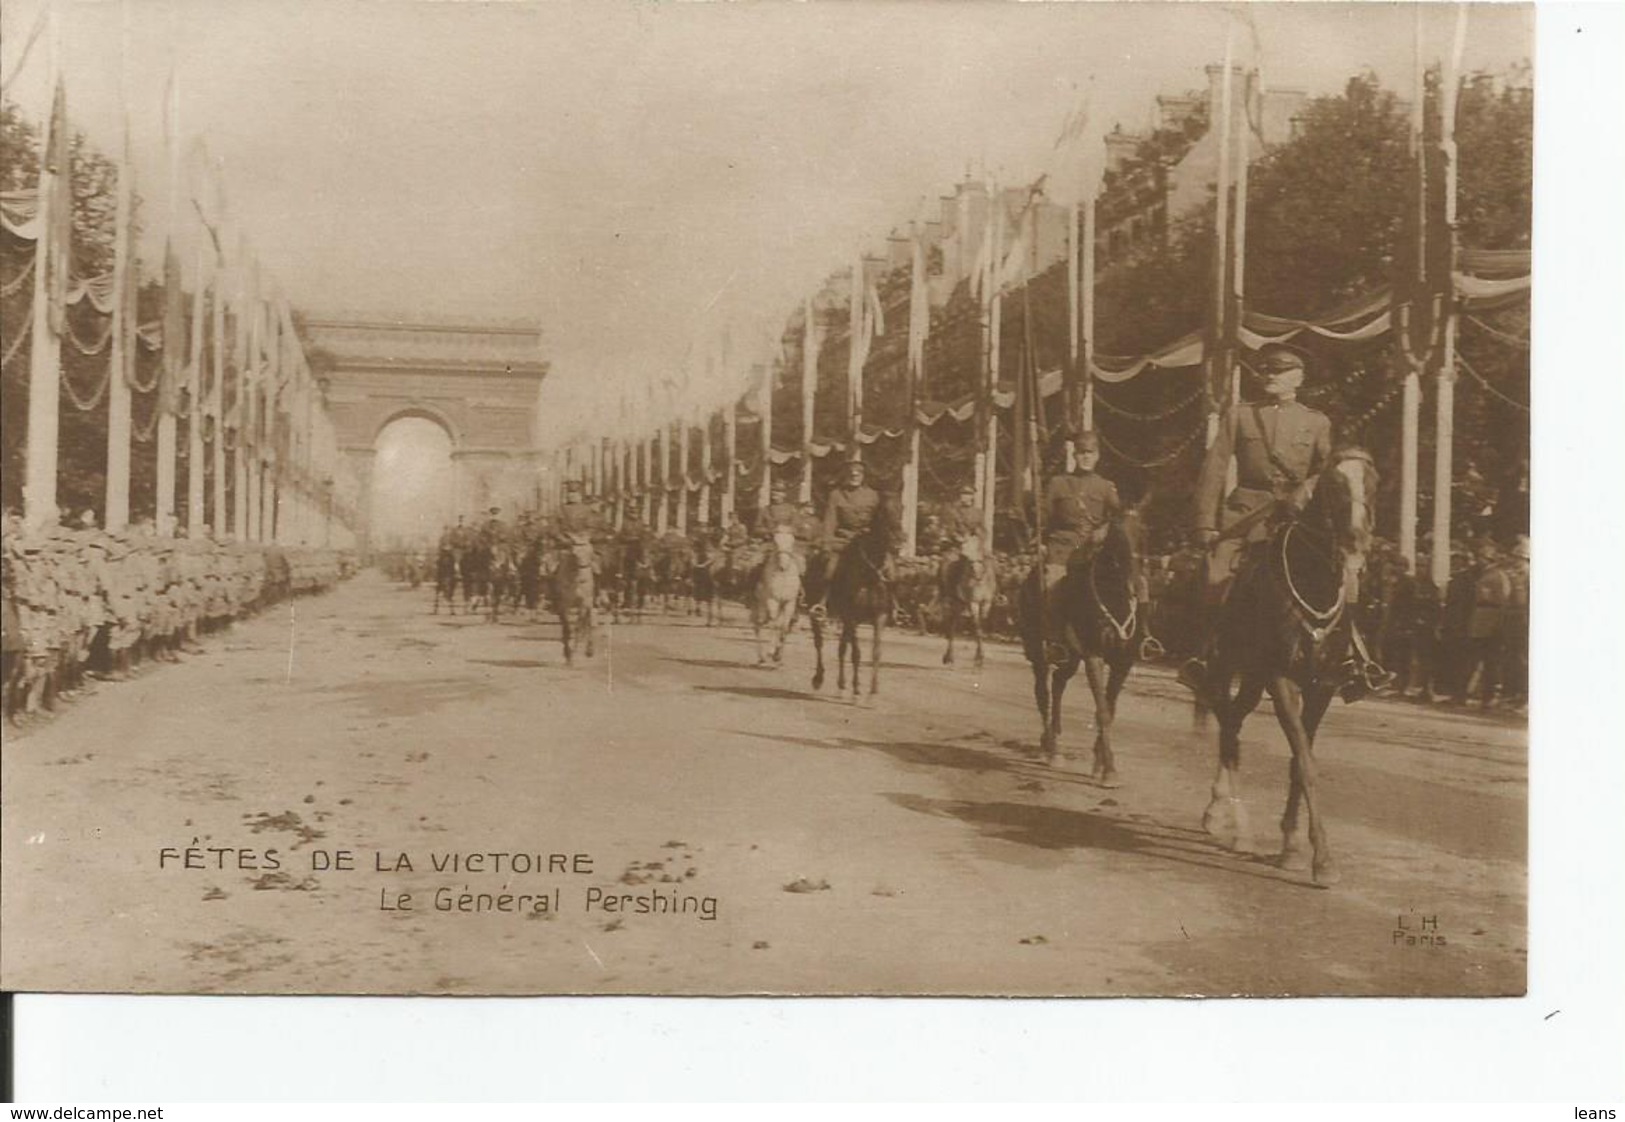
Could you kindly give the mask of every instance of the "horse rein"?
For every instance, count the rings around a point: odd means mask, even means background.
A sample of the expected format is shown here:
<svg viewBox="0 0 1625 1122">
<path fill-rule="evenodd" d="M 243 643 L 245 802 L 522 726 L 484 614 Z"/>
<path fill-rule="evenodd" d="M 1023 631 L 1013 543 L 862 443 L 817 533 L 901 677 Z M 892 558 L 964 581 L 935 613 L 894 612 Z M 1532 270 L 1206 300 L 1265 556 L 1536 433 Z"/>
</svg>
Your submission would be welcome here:
<svg viewBox="0 0 1625 1122">
<path fill-rule="evenodd" d="M 1314 642 L 1319 644 L 1338 623 L 1346 605 L 1346 589 L 1340 578 L 1336 599 L 1328 609 L 1316 609 L 1305 600 L 1293 579 L 1287 556 L 1287 546 L 1293 534 L 1298 528 L 1295 523 L 1288 525 L 1280 537 L 1280 568 L 1287 590 L 1295 606 L 1310 619 L 1300 621 Z"/>
<path fill-rule="evenodd" d="M 1091 593 L 1099 610 L 1116 632 L 1119 639 L 1127 643 L 1132 637 L 1137 625 L 1137 616 L 1138 600 L 1131 588 L 1128 597 L 1128 609 L 1125 619 L 1120 621 L 1105 603 L 1099 591 L 1096 565 L 1092 559 L 1089 568 Z"/>
</svg>

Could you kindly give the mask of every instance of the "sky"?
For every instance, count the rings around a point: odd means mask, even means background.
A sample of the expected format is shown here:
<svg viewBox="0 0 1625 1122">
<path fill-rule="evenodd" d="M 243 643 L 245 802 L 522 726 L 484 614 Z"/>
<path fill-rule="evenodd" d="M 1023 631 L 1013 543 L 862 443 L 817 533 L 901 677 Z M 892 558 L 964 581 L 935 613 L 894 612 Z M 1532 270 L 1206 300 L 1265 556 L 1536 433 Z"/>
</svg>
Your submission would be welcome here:
<svg viewBox="0 0 1625 1122">
<path fill-rule="evenodd" d="M 318 314 L 520 320 L 540 325 L 551 371 L 543 402 L 560 415 L 605 406 L 618 388 L 676 376 L 727 326 L 740 365 L 696 393 L 722 400 L 819 280 L 929 208 L 972 168 L 1023 183 L 1054 167 L 1060 125 L 1089 89 L 1095 129 L 1146 127 L 1156 94 L 1204 87 L 1203 65 L 1222 59 L 1227 26 L 1236 28 L 1237 62 L 1253 58 L 1252 36 L 1231 11 L 1251 17 L 1266 85 L 1330 93 L 1367 68 L 1398 89 L 1409 84 L 1415 13 L 1403 4 L 928 3 L 923 1 L 682 3 L 617 0 L 494 3 L 394 0 L 61 0 L 62 56 L 73 118 L 106 152 L 117 150 L 121 104 L 129 107 L 138 187 L 148 202 L 149 238 L 159 237 L 169 195 L 163 124 L 166 81 L 175 74 L 183 148 L 201 138 L 219 171 L 232 219 L 293 306 Z M 1533 10 L 1522 5 L 1472 5 L 1466 67 L 1499 70 L 1533 55 Z M 7 78 L 43 0 L 7 0 L 2 40 Z M 1453 6 L 1424 5 L 1424 56 L 1449 53 Z M 43 51 L 36 47 L 12 92 L 28 108 L 42 104 Z"/>
</svg>

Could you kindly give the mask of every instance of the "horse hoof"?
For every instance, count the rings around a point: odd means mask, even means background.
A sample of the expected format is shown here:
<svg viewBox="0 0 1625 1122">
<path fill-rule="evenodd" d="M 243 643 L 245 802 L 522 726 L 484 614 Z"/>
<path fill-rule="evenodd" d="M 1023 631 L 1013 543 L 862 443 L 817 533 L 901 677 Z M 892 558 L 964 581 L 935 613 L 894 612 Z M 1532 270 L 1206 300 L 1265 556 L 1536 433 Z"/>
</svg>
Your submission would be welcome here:
<svg viewBox="0 0 1625 1122">
<path fill-rule="evenodd" d="M 1340 882 L 1342 876 L 1330 857 L 1314 861 L 1312 872 L 1313 881 L 1316 886 L 1326 888 L 1334 886 Z"/>
<path fill-rule="evenodd" d="M 951 653 L 945 653 L 942 657 L 941 661 L 943 665 L 953 665 L 954 659 Z"/>
<path fill-rule="evenodd" d="M 1109 789 L 1116 789 L 1122 785 L 1118 773 L 1113 769 L 1101 769 L 1097 767 L 1091 771 L 1091 777 L 1098 786 Z"/>
<path fill-rule="evenodd" d="M 973 666 L 976 671 L 981 671 L 985 665 L 982 657 L 979 656 L 974 659 Z"/>
<path fill-rule="evenodd" d="M 824 682 L 824 674 L 818 673 L 813 676 L 811 683 L 813 690 L 821 690 Z"/>
<path fill-rule="evenodd" d="M 1299 845 L 1287 844 L 1277 858 L 1277 865 L 1284 871 L 1300 872 L 1309 869 L 1310 865 L 1309 854 Z"/>
</svg>

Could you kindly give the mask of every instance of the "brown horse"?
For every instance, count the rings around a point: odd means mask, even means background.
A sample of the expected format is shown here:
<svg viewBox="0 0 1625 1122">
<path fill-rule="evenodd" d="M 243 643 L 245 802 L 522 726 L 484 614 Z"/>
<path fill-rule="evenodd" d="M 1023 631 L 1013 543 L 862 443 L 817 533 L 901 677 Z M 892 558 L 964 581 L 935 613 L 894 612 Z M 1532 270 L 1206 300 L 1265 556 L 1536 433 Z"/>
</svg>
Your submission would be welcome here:
<svg viewBox="0 0 1625 1122">
<path fill-rule="evenodd" d="M 853 537 L 841 552 L 827 587 L 827 613 L 840 625 L 837 658 L 839 692 L 845 692 L 847 663 L 851 663 L 853 700 L 859 696 L 862 659 L 858 627 L 866 622 L 872 629 L 869 694 L 878 694 L 878 675 L 883 633 L 893 611 L 893 596 L 888 578 L 890 554 L 896 539 L 896 515 L 889 500 L 883 497 L 869 528 Z M 811 616 L 816 662 L 812 688 L 821 689 L 825 676 L 823 656 L 823 613 L 814 611 Z"/>
<path fill-rule="evenodd" d="M 1351 574 L 1358 574 L 1370 541 L 1378 476 L 1369 453 L 1353 447 L 1337 453 L 1318 479 L 1312 496 L 1301 513 L 1281 524 L 1244 567 L 1218 616 L 1215 645 L 1203 691 L 1219 723 L 1219 764 L 1203 827 L 1234 849 L 1244 845 L 1248 831 L 1240 791 L 1239 729 L 1267 690 L 1292 753 L 1289 794 L 1282 821 L 1282 868 L 1303 868 L 1304 856 L 1299 826 L 1300 806 L 1306 811 L 1314 884 L 1327 886 L 1338 879 L 1320 805 L 1313 739 L 1331 700 L 1346 680 L 1353 650 L 1349 596 Z"/>
<path fill-rule="evenodd" d="M 594 635 L 596 623 L 594 553 L 590 542 L 582 537 L 567 541 L 565 549 L 560 550 L 554 575 L 554 604 L 561 624 L 563 651 L 567 665 L 573 665 L 574 640 L 584 633 L 585 654 L 590 658 L 594 656 Z"/>
<path fill-rule="evenodd" d="M 1085 671 L 1094 700 L 1096 729 L 1091 776 L 1104 786 L 1115 787 L 1119 781 L 1110 739 L 1117 700 L 1140 651 L 1141 629 L 1136 592 L 1137 558 L 1131 541 L 1121 525 L 1114 522 L 1093 558 L 1076 560 L 1046 596 L 1041 593 L 1037 566 L 1020 590 L 1020 628 L 1025 653 L 1033 670 L 1035 699 L 1044 726 L 1040 748 L 1050 759 L 1056 755 L 1061 727 L 1061 702 L 1067 685 L 1081 664 Z"/>
<path fill-rule="evenodd" d="M 958 622 L 961 615 L 968 614 L 975 643 L 974 665 L 979 671 L 984 665 L 983 636 L 989 612 L 997 596 L 997 570 L 992 559 L 987 557 L 981 548 L 980 539 L 973 536 L 965 540 L 957 556 L 948 561 L 943 577 L 940 599 L 943 607 L 947 646 L 942 658 L 943 665 L 952 665 L 955 660 L 955 641 Z"/>
</svg>

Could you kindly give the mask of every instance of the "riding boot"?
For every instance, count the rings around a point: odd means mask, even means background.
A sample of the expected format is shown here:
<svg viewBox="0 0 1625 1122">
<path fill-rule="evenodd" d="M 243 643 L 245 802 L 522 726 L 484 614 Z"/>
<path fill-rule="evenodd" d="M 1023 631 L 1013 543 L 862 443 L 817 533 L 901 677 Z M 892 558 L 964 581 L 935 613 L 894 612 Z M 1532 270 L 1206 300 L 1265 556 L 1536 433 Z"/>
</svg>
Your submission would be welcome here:
<svg viewBox="0 0 1625 1122">
<path fill-rule="evenodd" d="M 1177 675 L 1178 682 L 1198 695 L 1204 695 L 1208 688 L 1209 667 L 1214 653 L 1214 636 L 1208 635 L 1203 642 L 1201 655 L 1187 659 L 1181 666 Z"/>
<path fill-rule="evenodd" d="M 1351 644 L 1355 654 L 1339 667 L 1341 679 L 1337 692 L 1345 703 L 1353 703 L 1386 686 L 1394 680 L 1395 675 L 1384 668 L 1371 657 L 1358 625 L 1351 618 L 1350 623 Z"/>
</svg>

